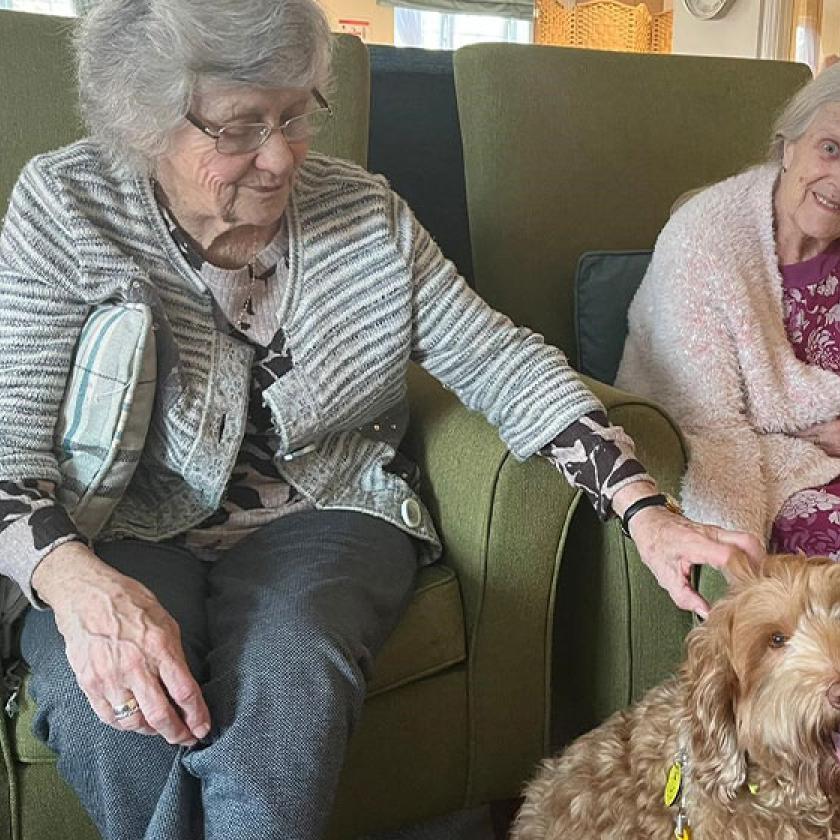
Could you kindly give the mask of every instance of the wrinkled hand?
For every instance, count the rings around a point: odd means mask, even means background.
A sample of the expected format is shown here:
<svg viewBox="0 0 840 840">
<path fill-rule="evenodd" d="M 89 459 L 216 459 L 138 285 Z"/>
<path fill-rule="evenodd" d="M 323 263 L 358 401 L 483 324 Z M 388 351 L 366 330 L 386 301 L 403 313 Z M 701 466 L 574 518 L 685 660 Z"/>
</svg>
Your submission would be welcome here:
<svg viewBox="0 0 840 840">
<path fill-rule="evenodd" d="M 150 591 L 137 581 L 118 572 L 98 559 L 92 551 L 80 543 L 68 543 L 50 552 L 36 569 L 31 580 L 39 596 L 53 608 L 58 628 L 65 640 L 67 657 L 80 686 L 98 717 L 105 723 L 118 729 L 161 735 L 171 744 L 192 745 L 209 732 L 210 716 L 199 686 L 191 674 L 183 652 L 178 625 Z M 113 708 L 134 695 L 142 711 L 121 721 L 115 721 Z"/>
<path fill-rule="evenodd" d="M 639 512 L 631 520 L 629 529 L 642 559 L 678 607 L 695 612 L 704 619 L 708 615 L 709 605 L 692 587 L 691 572 L 693 566 L 705 564 L 720 569 L 725 575 L 727 564 L 743 551 L 753 563 L 759 564 L 765 556 L 765 549 L 757 536 L 743 532 L 729 531 L 712 526 L 697 524 L 663 507 L 650 507 Z"/>
<path fill-rule="evenodd" d="M 840 457 L 840 418 L 822 423 L 815 424 L 799 432 L 794 433 L 794 436 L 813 443 L 831 457 Z"/>
</svg>

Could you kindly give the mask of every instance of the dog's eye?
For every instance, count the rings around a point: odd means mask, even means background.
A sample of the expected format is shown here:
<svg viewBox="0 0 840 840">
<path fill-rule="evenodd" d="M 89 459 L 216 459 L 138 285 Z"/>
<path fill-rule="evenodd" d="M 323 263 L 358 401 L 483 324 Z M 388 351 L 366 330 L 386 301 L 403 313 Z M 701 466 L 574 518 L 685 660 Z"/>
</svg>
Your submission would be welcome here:
<svg viewBox="0 0 840 840">
<path fill-rule="evenodd" d="M 770 636 L 769 644 L 771 648 L 780 648 L 784 646 L 788 641 L 789 637 L 785 635 L 780 632 L 775 632 Z"/>
</svg>

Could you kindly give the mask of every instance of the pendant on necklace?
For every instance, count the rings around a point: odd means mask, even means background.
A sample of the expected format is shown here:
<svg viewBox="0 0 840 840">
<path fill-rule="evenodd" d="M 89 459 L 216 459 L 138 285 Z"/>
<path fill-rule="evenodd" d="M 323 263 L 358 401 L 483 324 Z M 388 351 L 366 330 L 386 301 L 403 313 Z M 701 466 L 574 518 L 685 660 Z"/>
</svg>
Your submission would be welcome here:
<svg viewBox="0 0 840 840">
<path fill-rule="evenodd" d="M 252 258 L 249 262 L 247 267 L 249 274 L 249 284 L 246 296 L 244 300 L 238 317 L 235 324 L 235 329 L 241 333 L 246 327 L 245 322 L 245 318 L 248 314 L 249 308 L 252 302 L 252 298 L 256 280 L 255 259 L 257 258 Z M 246 326 L 250 327 L 250 324 Z"/>
</svg>

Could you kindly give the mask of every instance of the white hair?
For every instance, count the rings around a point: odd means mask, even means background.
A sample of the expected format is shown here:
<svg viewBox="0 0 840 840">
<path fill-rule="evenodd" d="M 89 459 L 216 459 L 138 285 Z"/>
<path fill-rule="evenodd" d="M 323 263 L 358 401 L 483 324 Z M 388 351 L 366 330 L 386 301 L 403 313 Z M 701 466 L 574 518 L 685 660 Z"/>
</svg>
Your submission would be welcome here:
<svg viewBox="0 0 840 840">
<path fill-rule="evenodd" d="M 800 89 L 789 101 L 775 123 L 769 153 L 770 159 L 778 162 L 782 160 L 785 143 L 795 141 L 802 137 L 821 108 L 831 103 L 840 103 L 840 63 L 835 63 L 825 69 Z"/>
<path fill-rule="evenodd" d="M 315 0 L 99 0 L 80 21 L 76 40 L 81 111 L 89 130 L 110 158 L 141 172 L 151 172 L 155 160 L 166 151 L 172 131 L 189 110 L 195 91 L 230 86 L 310 88 L 326 86 L 329 77 L 330 39 L 327 19 Z"/>
</svg>

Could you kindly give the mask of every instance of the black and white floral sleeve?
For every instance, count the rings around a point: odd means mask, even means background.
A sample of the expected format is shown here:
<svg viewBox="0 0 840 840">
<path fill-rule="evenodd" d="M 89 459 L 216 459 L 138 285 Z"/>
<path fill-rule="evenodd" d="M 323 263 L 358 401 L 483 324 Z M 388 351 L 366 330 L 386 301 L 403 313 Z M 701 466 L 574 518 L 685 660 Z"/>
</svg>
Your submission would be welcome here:
<svg viewBox="0 0 840 840">
<path fill-rule="evenodd" d="M 32 479 L 17 481 L 0 481 L 0 534 L 7 531 L 12 541 L 6 543 L 12 554 L 6 564 L 9 576 L 17 582 L 32 603 L 41 606 L 31 589 L 30 578 L 34 568 L 31 564 L 33 558 L 38 561 L 52 550 L 65 542 L 76 541 L 86 542 L 65 510 L 54 497 L 55 485 L 49 482 Z"/>
<path fill-rule="evenodd" d="M 612 500 L 616 492 L 630 483 L 643 480 L 652 481 L 642 465 L 636 460 L 633 442 L 620 426 L 611 426 L 604 412 L 596 411 L 584 415 L 565 429 L 550 443 L 540 450 L 540 454 L 549 459 L 562 473 L 570 484 L 583 491 L 592 504 L 600 518 L 605 520 L 612 515 Z"/>
</svg>

